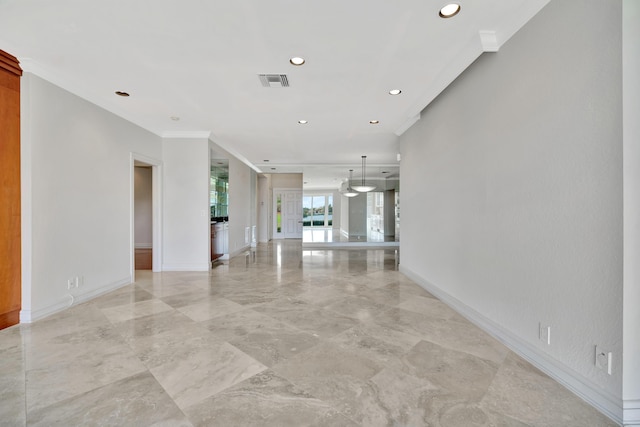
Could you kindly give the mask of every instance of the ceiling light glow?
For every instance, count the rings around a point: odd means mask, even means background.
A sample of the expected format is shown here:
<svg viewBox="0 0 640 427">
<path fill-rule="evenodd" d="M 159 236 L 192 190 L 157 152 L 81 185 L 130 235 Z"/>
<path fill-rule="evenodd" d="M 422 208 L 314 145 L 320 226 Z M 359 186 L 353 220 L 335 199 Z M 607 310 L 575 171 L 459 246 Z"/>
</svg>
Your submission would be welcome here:
<svg viewBox="0 0 640 427">
<path fill-rule="evenodd" d="M 306 120 L 299 120 L 298 123 L 301 124 L 306 124 L 309 122 Z"/>
<path fill-rule="evenodd" d="M 462 7 L 458 4 L 452 3 L 447 5 L 440 9 L 439 14 L 440 18 L 450 18 L 456 15 L 460 12 L 461 8 Z"/>
<path fill-rule="evenodd" d="M 305 63 L 305 59 L 301 57 L 293 57 L 291 58 L 290 59 L 290 63 L 295 66 L 300 66 L 304 64 Z"/>
<path fill-rule="evenodd" d="M 399 95 L 402 91 L 399 89 L 392 89 L 394 90 L 390 90 L 389 93 L 391 95 Z"/>
</svg>

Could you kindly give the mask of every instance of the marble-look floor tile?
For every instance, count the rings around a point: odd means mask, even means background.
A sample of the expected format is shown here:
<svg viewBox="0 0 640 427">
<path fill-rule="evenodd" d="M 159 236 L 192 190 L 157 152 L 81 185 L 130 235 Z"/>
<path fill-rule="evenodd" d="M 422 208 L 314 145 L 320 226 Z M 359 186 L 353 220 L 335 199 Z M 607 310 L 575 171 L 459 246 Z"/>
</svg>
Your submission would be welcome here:
<svg viewBox="0 0 640 427">
<path fill-rule="evenodd" d="M 415 295 L 398 304 L 397 307 L 406 310 L 429 315 L 429 316 L 447 320 L 452 318 L 458 314 L 455 311 L 445 304 L 434 298 L 425 297 Z"/>
<path fill-rule="evenodd" d="M 356 319 L 361 322 L 364 322 L 372 319 L 375 314 L 387 309 L 387 306 L 373 302 L 365 298 L 354 296 L 340 296 L 333 302 L 323 308 L 334 311 L 348 317 Z"/>
<path fill-rule="evenodd" d="M 65 360 L 26 371 L 26 398 L 28 412 L 45 407 L 68 398 L 141 372 L 146 369 L 127 345 L 121 344 L 99 350 L 95 348 L 85 352 L 83 357 L 76 357 Z"/>
<path fill-rule="evenodd" d="M 267 367 L 226 342 L 220 345 L 201 349 L 191 354 L 187 359 L 178 360 L 150 369 L 153 375 L 174 400 L 179 407 L 183 409 L 194 404 L 258 373 L 267 369 Z"/>
<path fill-rule="evenodd" d="M 374 321 L 381 326 L 411 334 L 450 349 L 465 352 L 501 364 L 508 352 L 505 346 L 466 320 L 456 315 L 455 319 L 444 319 L 440 311 L 420 313 L 399 308 L 393 308 L 382 312 L 374 317 Z"/>
<path fill-rule="evenodd" d="M 182 326 L 194 325 L 196 323 L 181 313 L 171 310 L 152 315 L 133 319 L 119 323 L 114 326 L 115 330 L 128 342 L 144 337 L 152 336 L 163 333 Z"/>
<path fill-rule="evenodd" d="M 129 352 L 122 337 L 110 326 L 101 326 L 62 335 L 57 335 L 47 339 L 42 338 L 31 342 L 24 351 L 27 370 L 43 368 L 60 363 L 79 360 L 81 364 L 83 359 L 90 358 L 95 354 L 111 353 L 112 348 L 122 347 Z"/>
<path fill-rule="evenodd" d="M 67 334 L 97 327 L 109 326 L 110 322 L 108 320 L 100 310 L 96 310 L 91 304 L 81 304 L 52 315 L 40 321 L 30 324 L 21 325 L 21 333 L 26 344 L 40 340 L 47 340 L 54 336 Z"/>
<path fill-rule="evenodd" d="M 426 341 L 421 341 L 405 356 L 403 369 L 405 373 L 427 380 L 438 387 L 438 394 L 448 394 L 471 401 L 478 401 L 484 396 L 498 371 L 499 365 L 495 363 L 466 353 L 448 349 Z"/>
<path fill-rule="evenodd" d="M 257 312 L 252 309 L 246 309 L 241 311 L 235 312 L 206 321 L 197 323 L 210 331 L 212 335 L 221 341 L 233 341 L 245 336 L 251 332 L 260 330 L 275 322 L 273 318 Z"/>
<path fill-rule="evenodd" d="M 162 301 L 174 308 L 178 309 L 187 306 L 204 302 L 210 299 L 219 296 L 219 292 L 212 289 L 204 289 L 198 288 L 188 292 L 166 296 L 161 298 Z"/>
<path fill-rule="evenodd" d="M 169 363 L 187 359 L 193 354 L 205 349 L 219 346 L 222 342 L 204 327 L 193 325 L 184 325 L 159 334 L 148 336 L 140 337 L 128 343 L 132 350 L 147 368 L 154 368 Z"/>
<path fill-rule="evenodd" d="M 271 302 L 281 299 L 285 299 L 290 297 L 294 297 L 306 291 L 294 286 L 265 286 L 263 287 L 256 287 L 248 289 L 236 289 L 225 292 L 225 298 L 242 305 L 249 306 L 254 306 Z"/>
<path fill-rule="evenodd" d="M 136 288 L 135 285 L 129 285 L 115 291 L 99 297 L 91 301 L 91 304 L 99 308 L 106 308 L 111 307 L 131 304 L 152 299 L 154 297 L 150 293 L 144 290 Z"/>
<path fill-rule="evenodd" d="M 416 337 L 391 330 L 385 330 L 374 324 L 370 323 L 365 323 L 349 329 L 328 339 L 327 342 L 335 344 L 346 350 L 353 351 L 370 359 L 386 367 L 398 367 L 402 365 L 402 359 L 420 340 Z"/>
<path fill-rule="evenodd" d="M 134 319 L 173 310 L 173 308 L 162 301 L 157 299 L 151 299 L 126 305 L 122 305 L 105 308 L 101 310 L 111 323 L 118 323 L 133 319 Z"/>
<path fill-rule="evenodd" d="M 198 289 L 202 290 L 202 288 L 195 283 L 191 283 L 184 279 L 177 278 L 175 281 L 171 280 L 159 283 L 157 282 L 140 284 L 139 287 L 144 290 L 152 294 L 157 298 L 161 298 L 174 295 L 197 291 Z"/>
<path fill-rule="evenodd" d="M 511 353 L 502 365 L 482 402 L 482 407 L 507 415 L 520 421 L 534 425 L 573 427 L 585 426 L 612 427 L 617 425 L 608 419 L 586 403 L 572 395 L 569 391 L 521 358 Z"/>
<path fill-rule="evenodd" d="M 118 426 L 141 426 L 145 425 L 187 427 L 193 426 L 181 411 L 149 372 L 144 372 L 65 400 L 44 408 L 29 413 L 28 420 L 30 426 L 58 426 L 62 427 L 73 426 L 105 425 Z"/>
<path fill-rule="evenodd" d="M 136 282 L 31 324 L 20 325 L 0 331 L 0 426 L 53 425 L 155 425 L 159 426 L 222 425 L 296 426 L 485 427 L 614 426 L 603 415 L 508 351 L 500 343 L 442 304 L 438 299 L 396 270 L 394 250 L 303 250 L 299 241 L 283 240 L 260 245 L 248 266 L 243 257 L 216 263 L 209 272 L 136 272 Z"/>
<path fill-rule="evenodd" d="M 234 302 L 228 299 L 220 297 L 211 297 L 213 298 L 208 298 L 203 302 L 185 306 L 177 310 L 193 320 L 199 322 L 243 310 L 246 308 L 242 305 Z"/>
<path fill-rule="evenodd" d="M 213 425 L 243 427 L 254 427 L 317 426 L 354 427 L 358 425 L 342 415 L 332 406 L 297 387 L 287 380 L 277 375 L 272 371 L 264 371 L 195 405 L 186 408 L 185 412 L 196 427 L 204 427 Z"/>
<path fill-rule="evenodd" d="M 1 333 L 0 334 L 0 357 L 0 426 L 24 426 L 26 422 L 26 413 L 25 364 L 21 340 L 11 338 L 12 333 Z M 7 345 L 10 341 L 13 345 L 11 346 Z"/>
<path fill-rule="evenodd" d="M 471 402 L 461 399 L 454 395 L 437 395 L 430 398 L 425 401 L 425 425 L 441 427 L 536 427 L 546 427 L 546 424 L 534 425 L 527 424 L 500 413 L 493 412 L 483 407 L 476 402 Z"/>
<path fill-rule="evenodd" d="M 303 353 L 273 367 L 273 371 L 278 375 L 288 380 L 308 393 L 317 397 L 333 405 L 342 413 L 352 419 L 360 406 L 359 400 L 369 387 L 367 381 L 382 369 L 382 365 L 354 351 L 342 348 L 337 344 L 326 342 L 317 345 L 310 351 Z"/>
<path fill-rule="evenodd" d="M 229 342 L 236 347 L 265 365 L 270 367 L 306 350 L 316 345 L 320 340 L 318 337 L 273 319 L 271 322 L 263 322 L 260 327 L 252 330 L 241 337 L 230 340 Z"/>
<path fill-rule="evenodd" d="M 253 309 L 276 319 L 294 326 L 304 331 L 312 333 L 319 337 L 326 338 L 333 336 L 350 328 L 358 324 L 358 321 L 350 317 L 338 314 L 325 309 L 315 308 L 308 304 L 300 305 L 288 304 L 284 301 L 278 303 L 262 305 Z"/>
</svg>

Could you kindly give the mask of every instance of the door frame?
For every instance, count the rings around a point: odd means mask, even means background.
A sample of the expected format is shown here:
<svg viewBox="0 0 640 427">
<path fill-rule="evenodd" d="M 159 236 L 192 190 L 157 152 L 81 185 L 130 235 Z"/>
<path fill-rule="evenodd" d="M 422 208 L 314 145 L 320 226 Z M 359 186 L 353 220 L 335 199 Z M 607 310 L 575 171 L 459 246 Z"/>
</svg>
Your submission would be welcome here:
<svg viewBox="0 0 640 427">
<path fill-rule="evenodd" d="M 131 281 L 135 283 L 135 211 L 134 206 L 135 184 L 135 162 L 138 161 L 150 165 L 152 170 L 152 272 L 158 272 L 162 271 L 162 190 L 162 161 L 132 151 L 130 154 L 130 256 L 130 267 Z"/>
</svg>

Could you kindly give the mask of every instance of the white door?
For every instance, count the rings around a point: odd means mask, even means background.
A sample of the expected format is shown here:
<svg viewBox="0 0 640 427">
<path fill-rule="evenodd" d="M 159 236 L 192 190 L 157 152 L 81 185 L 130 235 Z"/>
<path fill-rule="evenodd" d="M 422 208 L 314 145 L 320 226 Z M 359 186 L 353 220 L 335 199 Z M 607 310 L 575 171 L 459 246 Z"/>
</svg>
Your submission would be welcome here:
<svg viewBox="0 0 640 427">
<path fill-rule="evenodd" d="M 302 195 L 302 191 L 294 190 L 283 192 L 284 200 L 284 216 L 283 220 L 284 226 L 284 238 L 302 238 L 303 222 Z"/>
</svg>

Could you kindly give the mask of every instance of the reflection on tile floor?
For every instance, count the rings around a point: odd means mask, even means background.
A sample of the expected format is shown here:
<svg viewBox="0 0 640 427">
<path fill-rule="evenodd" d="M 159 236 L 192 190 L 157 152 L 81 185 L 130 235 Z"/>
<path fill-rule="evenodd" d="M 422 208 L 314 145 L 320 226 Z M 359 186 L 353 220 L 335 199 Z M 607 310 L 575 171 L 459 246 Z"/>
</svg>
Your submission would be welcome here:
<svg viewBox="0 0 640 427">
<path fill-rule="evenodd" d="M 259 246 L 254 262 L 247 265 L 244 256 L 218 265 L 210 273 L 164 273 L 138 272 L 136 283 L 29 325 L 19 325 L 0 332 L 0 426 L 158 425 L 169 426 L 505 426 L 615 426 L 612 422 L 461 317 L 396 270 L 394 249 L 303 250 L 299 240 L 276 242 Z"/>
</svg>

